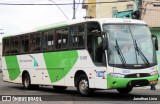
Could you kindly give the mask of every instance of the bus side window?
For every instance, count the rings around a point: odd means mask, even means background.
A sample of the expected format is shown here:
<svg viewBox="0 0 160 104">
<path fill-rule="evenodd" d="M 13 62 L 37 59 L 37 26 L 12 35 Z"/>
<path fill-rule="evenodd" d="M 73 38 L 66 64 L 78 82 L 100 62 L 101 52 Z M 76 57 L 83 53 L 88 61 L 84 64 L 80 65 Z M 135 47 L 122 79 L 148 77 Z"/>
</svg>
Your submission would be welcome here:
<svg viewBox="0 0 160 104">
<path fill-rule="evenodd" d="M 68 47 L 68 35 L 69 33 L 68 28 L 64 28 L 62 31 L 62 47 L 63 49 L 67 49 Z"/>
<path fill-rule="evenodd" d="M 56 49 L 61 49 L 61 45 L 62 41 L 61 39 L 62 35 L 62 30 L 56 30 L 56 38 L 55 36 L 56 42 Z"/>
<path fill-rule="evenodd" d="M 70 48 L 74 48 L 77 47 L 77 36 L 78 30 L 77 26 L 74 26 L 70 28 Z"/>
<path fill-rule="evenodd" d="M 53 50 L 55 42 L 54 41 L 54 31 L 49 31 L 48 33 L 47 42 L 47 46 L 48 50 Z"/>
<path fill-rule="evenodd" d="M 79 24 L 81 25 L 73 26 L 70 28 L 70 47 L 73 48 L 77 48 L 84 47 L 84 24 Z"/>
<path fill-rule="evenodd" d="M 47 42 L 48 38 L 48 32 L 44 32 L 42 35 L 42 50 L 45 51 L 47 50 L 47 46 L 48 40 Z"/>
<path fill-rule="evenodd" d="M 105 65 L 105 60 L 103 56 L 104 56 L 104 52 L 102 46 L 102 38 L 100 33 L 101 33 L 100 25 L 96 22 L 91 22 L 87 24 L 87 46 L 88 50 L 93 62 L 97 65 Z"/>
<path fill-rule="evenodd" d="M 78 26 L 78 37 L 77 35 L 78 39 L 78 47 L 83 47 L 84 45 L 84 26 L 85 28 L 84 24 L 82 24 Z"/>
<path fill-rule="evenodd" d="M 3 49 L 4 54 L 5 55 L 9 55 L 10 53 L 10 39 L 6 39 L 2 40 L 4 41 L 3 47 L 5 48 L 3 48 L 4 50 Z"/>
<path fill-rule="evenodd" d="M 29 51 L 29 35 L 24 35 L 26 36 L 21 36 L 20 39 L 20 53 L 28 53 Z"/>
<path fill-rule="evenodd" d="M 19 52 L 19 37 L 12 37 L 11 40 L 11 54 L 18 54 Z"/>
<path fill-rule="evenodd" d="M 40 33 L 36 33 L 36 37 L 35 38 L 36 42 L 35 43 L 36 47 L 34 51 L 39 52 L 41 51 L 41 34 Z"/>
<path fill-rule="evenodd" d="M 36 48 L 36 43 L 35 34 L 30 34 L 30 52 L 34 52 Z"/>
</svg>

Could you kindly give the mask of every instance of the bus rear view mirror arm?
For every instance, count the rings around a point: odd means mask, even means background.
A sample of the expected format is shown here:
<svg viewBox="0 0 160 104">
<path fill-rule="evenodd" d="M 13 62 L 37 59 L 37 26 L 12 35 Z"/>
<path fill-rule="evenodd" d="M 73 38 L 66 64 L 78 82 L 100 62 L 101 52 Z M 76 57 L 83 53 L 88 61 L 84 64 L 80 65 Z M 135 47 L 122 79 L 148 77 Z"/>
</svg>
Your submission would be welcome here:
<svg viewBox="0 0 160 104">
<path fill-rule="evenodd" d="M 156 51 L 158 50 L 158 40 L 156 35 L 152 35 L 152 38 L 154 46 Z"/>
<path fill-rule="evenodd" d="M 103 50 L 108 50 L 108 39 L 105 35 L 103 38 Z"/>
</svg>

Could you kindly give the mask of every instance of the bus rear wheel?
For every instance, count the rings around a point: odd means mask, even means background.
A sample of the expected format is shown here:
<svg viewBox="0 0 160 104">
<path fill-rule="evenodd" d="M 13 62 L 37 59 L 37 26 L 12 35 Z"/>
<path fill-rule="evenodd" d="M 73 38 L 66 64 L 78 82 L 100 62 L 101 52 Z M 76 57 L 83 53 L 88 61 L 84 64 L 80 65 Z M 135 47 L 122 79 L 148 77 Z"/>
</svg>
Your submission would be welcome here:
<svg viewBox="0 0 160 104">
<path fill-rule="evenodd" d="M 131 92 L 133 88 L 134 87 L 129 87 L 131 88 L 121 88 L 117 89 L 118 92 L 122 94 L 127 94 Z"/>
<path fill-rule="evenodd" d="M 39 87 L 39 85 L 33 85 L 32 86 L 30 77 L 29 73 L 26 73 L 23 77 L 22 83 L 24 88 L 28 90 L 33 89 L 38 89 Z"/>
<path fill-rule="evenodd" d="M 89 96 L 93 93 L 93 89 L 89 88 L 89 82 L 87 76 L 84 74 L 83 74 L 79 76 L 77 81 L 78 81 L 77 89 L 79 94 L 83 96 Z"/>
</svg>

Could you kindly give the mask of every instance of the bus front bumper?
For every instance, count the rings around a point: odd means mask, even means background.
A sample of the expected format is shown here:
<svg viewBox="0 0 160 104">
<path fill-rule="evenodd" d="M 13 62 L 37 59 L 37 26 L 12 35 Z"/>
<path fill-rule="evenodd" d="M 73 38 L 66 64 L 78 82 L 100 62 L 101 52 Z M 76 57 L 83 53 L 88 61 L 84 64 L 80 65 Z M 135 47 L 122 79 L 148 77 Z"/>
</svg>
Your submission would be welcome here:
<svg viewBox="0 0 160 104">
<path fill-rule="evenodd" d="M 107 89 L 115 89 L 119 88 L 134 87 L 138 87 L 145 86 L 156 85 L 158 82 L 158 74 L 156 75 L 147 77 L 133 78 L 119 78 L 113 77 L 109 75 L 108 74 L 107 81 Z"/>
</svg>

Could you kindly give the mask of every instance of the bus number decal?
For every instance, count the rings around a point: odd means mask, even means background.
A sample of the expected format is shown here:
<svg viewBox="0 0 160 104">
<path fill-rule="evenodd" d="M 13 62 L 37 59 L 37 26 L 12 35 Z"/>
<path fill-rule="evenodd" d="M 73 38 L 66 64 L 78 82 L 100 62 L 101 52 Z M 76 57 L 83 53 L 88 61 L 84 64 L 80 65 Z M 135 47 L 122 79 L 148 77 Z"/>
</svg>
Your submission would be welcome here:
<svg viewBox="0 0 160 104">
<path fill-rule="evenodd" d="M 104 76 L 104 71 L 96 71 L 97 77 L 104 77 L 105 75 Z"/>
<path fill-rule="evenodd" d="M 87 56 L 80 56 L 80 58 L 79 56 L 80 60 L 87 60 Z"/>
<path fill-rule="evenodd" d="M 130 70 L 122 70 L 122 73 L 130 73 Z"/>
</svg>

